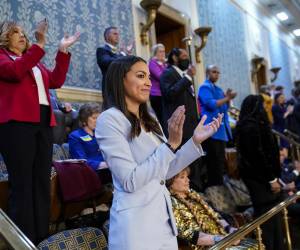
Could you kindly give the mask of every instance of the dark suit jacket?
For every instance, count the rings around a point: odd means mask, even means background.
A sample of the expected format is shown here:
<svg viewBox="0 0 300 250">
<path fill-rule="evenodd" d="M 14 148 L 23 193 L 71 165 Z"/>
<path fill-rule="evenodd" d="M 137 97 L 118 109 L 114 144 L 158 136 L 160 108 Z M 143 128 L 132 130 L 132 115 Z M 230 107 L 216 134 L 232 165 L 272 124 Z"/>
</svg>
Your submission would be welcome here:
<svg viewBox="0 0 300 250">
<path fill-rule="evenodd" d="M 105 46 L 97 48 L 97 49 L 96 53 L 97 63 L 101 70 L 102 74 L 102 93 L 104 93 L 105 87 L 105 81 L 106 73 L 111 62 L 112 62 L 123 55 L 119 54 L 120 53 L 113 53 L 111 47 L 107 45 L 105 45 Z"/>
<path fill-rule="evenodd" d="M 183 131 L 183 144 L 193 135 L 193 132 L 198 123 L 196 104 L 195 98 L 192 93 L 191 88 L 192 82 L 186 77 L 181 77 L 177 71 L 170 65 L 162 74 L 160 78 L 160 86 L 162 94 L 163 104 L 163 122 L 162 126 L 165 134 L 168 135 L 167 127 L 167 121 L 171 116 L 178 106 L 184 105 L 186 110 L 186 116 Z"/>
</svg>

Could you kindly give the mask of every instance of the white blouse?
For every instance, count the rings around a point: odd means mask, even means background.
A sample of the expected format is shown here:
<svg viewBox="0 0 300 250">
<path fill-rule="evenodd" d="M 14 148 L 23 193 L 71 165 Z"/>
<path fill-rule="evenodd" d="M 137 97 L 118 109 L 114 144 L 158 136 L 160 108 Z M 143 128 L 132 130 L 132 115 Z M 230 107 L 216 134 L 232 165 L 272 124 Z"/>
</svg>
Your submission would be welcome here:
<svg viewBox="0 0 300 250">
<path fill-rule="evenodd" d="M 46 93 L 42 76 L 40 69 L 36 66 L 32 68 L 32 69 L 37 86 L 38 90 L 39 104 L 44 105 L 50 106 L 49 105 L 49 104 Z"/>
</svg>

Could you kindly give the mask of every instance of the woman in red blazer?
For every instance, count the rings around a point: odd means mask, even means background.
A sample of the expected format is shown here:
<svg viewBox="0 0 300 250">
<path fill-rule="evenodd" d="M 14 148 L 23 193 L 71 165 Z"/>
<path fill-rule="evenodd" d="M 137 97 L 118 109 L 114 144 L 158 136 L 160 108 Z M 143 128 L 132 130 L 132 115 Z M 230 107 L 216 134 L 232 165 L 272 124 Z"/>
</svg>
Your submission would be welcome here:
<svg viewBox="0 0 300 250">
<path fill-rule="evenodd" d="M 50 197 L 50 177 L 52 154 L 52 128 L 55 124 L 49 94 L 49 88 L 59 88 L 64 83 L 70 62 L 70 55 L 67 50 L 79 37 L 79 33 L 69 37 L 65 37 L 61 40 L 56 58 L 56 65 L 52 72 L 39 62 L 45 54 L 44 48 L 46 41 L 47 23 L 46 19 L 39 23 L 35 32 L 36 43 L 31 46 L 22 28 L 14 22 L 8 21 L 0 23 L 0 151 L 3 156 L 9 175 L 10 192 L 8 213 L 11 218 L 28 237 L 35 243 L 48 236 Z"/>
</svg>

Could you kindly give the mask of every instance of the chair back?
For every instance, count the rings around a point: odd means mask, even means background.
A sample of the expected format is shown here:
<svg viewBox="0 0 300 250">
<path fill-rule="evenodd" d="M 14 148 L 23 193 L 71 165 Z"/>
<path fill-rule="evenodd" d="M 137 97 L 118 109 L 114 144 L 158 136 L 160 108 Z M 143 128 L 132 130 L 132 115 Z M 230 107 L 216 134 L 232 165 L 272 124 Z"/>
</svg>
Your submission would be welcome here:
<svg viewBox="0 0 300 250">
<path fill-rule="evenodd" d="M 61 146 L 57 144 L 53 144 L 53 152 L 52 159 L 53 161 L 62 160 L 66 160 L 67 158 Z"/>
<path fill-rule="evenodd" d="M 66 157 L 66 159 L 70 159 L 69 146 L 69 144 L 67 143 L 63 143 L 62 146 L 63 151 Z"/>
<path fill-rule="evenodd" d="M 40 243 L 37 247 L 41 250 L 60 250 L 64 249 L 73 250 L 81 249 L 90 250 L 94 249 L 101 250 L 108 250 L 107 242 L 104 235 L 100 229 L 95 228 L 91 227 L 81 228 L 70 230 L 63 231 L 51 236 L 45 240 Z"/>
<path fill-rule="evenodd" d="M 4 160 L 0 152 L 0 181 L 3 180 L 7 180 L 8 178 L 8 174 L 6 166 L 4 162 Z"/>
<path fill-rule="evenodd" d="M 68 161 L 57 162 L 59 161 L 53 162 L 54 166 L 58 175 L 58 178 L 63 200 L 65 202 L 70 202 L 86 200 L 93 198 L 100 194 L 102 190 L 102 186 L 99 178 L 95 171 L 88 166 L 85 162 L 78 160 L 66 160 Z"/>
</svg>

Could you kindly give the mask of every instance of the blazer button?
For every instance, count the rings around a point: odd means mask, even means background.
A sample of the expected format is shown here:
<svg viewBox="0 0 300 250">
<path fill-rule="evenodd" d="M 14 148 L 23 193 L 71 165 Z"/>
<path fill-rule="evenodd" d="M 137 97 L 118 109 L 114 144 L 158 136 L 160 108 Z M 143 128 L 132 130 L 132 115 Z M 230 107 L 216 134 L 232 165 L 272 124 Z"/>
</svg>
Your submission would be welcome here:
<svg viewBox="0 0 300 250">
<path fill-rule="evenodd" d="M 166 184 L 165 183 L 164 180 L 161 180 L 160 183 L 162 185 Z"/>
</svg>

